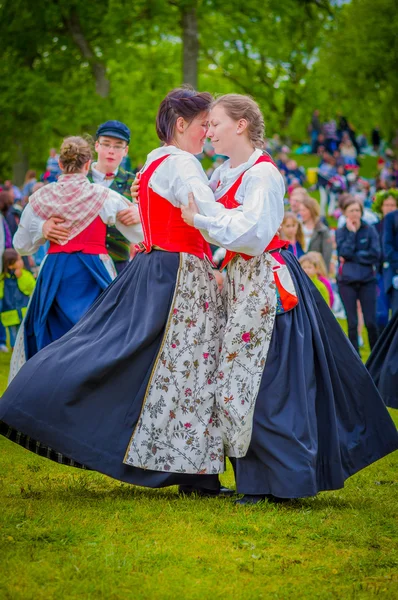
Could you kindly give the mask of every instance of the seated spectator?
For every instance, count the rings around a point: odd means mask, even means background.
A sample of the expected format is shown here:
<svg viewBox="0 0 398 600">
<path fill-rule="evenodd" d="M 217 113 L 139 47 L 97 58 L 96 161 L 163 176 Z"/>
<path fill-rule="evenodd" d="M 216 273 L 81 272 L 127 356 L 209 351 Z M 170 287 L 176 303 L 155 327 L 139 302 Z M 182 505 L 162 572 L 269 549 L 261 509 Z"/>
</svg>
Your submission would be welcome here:
<svg viewBox="0 0 398 600">
<path fill-rule="evenodd" d="M 378 235 L 374 227 L 367 225 L 362 218 L 363 212 L 363 206 L 358 200 L 352 198 L 347 200 L 344 206 L 344 214 L 346 218 L 346 224 L 336 231 L 336 237 L 339 266 L 337 278 L 339 293 L 343 303 L 347 317 L 348 325 L 348 336 L 355 350 L 359 353 L 358 334 L 358 322 L 357 301 L 359 300 L 368 334 L 370 348 L 373 348 L 377 340 L 378 332 L 376 317 L 376 277 L 381 255 L 381 249 Z"/>
<path fill-rule="evenodd" d="M 294 159 L 289 159 L 286 164 L 286 169 L 285 176 L 288 187 L 294 180 L 298 180 L 300 186 L 304 184 L 305 178 L 305 171 L 303 168 L 299 168 L 297 163 Z"/>
<path fill-rule="evenodd" d="M 284 216 L 281 227 L 281 238 L 285 240 L 289 241 L 289 245 L 288 250 L 294 254 L 298 260 L 304 253 L 303 247 L 304 245 L 304 237 L 301 224 L 297 217 L 297 215 L 292 212 L 287 212 Z"/>
<path fill-rule="evenodd" d="M 287 163 L 289 159 L 287 153 L 283 151 L 279 153 L 278 158 L 276 162 L 276 164 L 279 170 L 284 177 L 286 176 L 287 168 Z"/>
<path fill-rule="evenodd" d="M 305 243 L 304 252 L 315 251 L 320 252 L 324 260 L 328 273 L 333 249 L 332 244 L 332 239 L 328 227 L 320 220 L 320 205 L 316 200 L 308 196 L 300 201 L 300 209 L 299 213 L 301 217 Z"/>
<path fill-rule="evenodd" d="M 342 157 L 343 157 L 345 165 L 357 165 L 357 151 L 352 141 L 347 133 L 344 133 L 343 136 L 342 141 L 339 148 Z"/>
</svg>

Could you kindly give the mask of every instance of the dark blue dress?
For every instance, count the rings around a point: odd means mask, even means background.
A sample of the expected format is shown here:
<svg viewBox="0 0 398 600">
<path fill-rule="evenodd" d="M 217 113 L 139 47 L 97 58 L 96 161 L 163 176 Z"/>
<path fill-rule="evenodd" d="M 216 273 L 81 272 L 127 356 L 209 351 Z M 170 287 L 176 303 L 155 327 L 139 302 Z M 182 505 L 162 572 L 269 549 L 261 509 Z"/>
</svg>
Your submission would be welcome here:
<svg viewBox="0 0 398 600">
<path fill-rule="evenodd" d="M 28 360 L 40 350 L 61 337 L 73 327 L 87 311 L 102 292 L 111 283 L 112 278 L 98 255 L 77 253 L 56 253 L 48 255 L 41 269 L 24 322 L 25 346 L 26 359 Z"/>
<path fill-rule="evenodd" d="M 386 327 L 383 331 L 371 353 L 366 365 L 386 405 L 392 408 L 398 409 L 398 312 L 396 312 Z"/>
<path fill-rule="evenodd" d="M 348 477 L 398 448 L 398 435 L 394 424 L 371 378 L 326 303 L 290 252 L 281 252 L 292 276 L 299 299 L 299 305 L 291 311 L 276 317 L 274 330 L 255 408 L 252 437 L 248 453 L 244 458 L 233 459 L 238 492 L 255 495 L 270 494 L 283 498 L 312 496 L 321 491 L 341 488 Z"/>
<path fill-rule="evenodd" d="M 0 433 L 30 450 L 66 465 L 89 468 L 126 482 L 147 487 L 158 487 L 182 484 L 195 485 L 216 491 L 220 486 L 216 475 L 188 475 L 138 469 L 124 464 L 123 459 L 133 431 L 137 423 L 153 366 L 163 338 L 173 298 L 180 261 L 179 254 L 152 250 L 149 254 L 138 254 L 104 292 L 75 327 L 60 339 L 44 348 L 26 363 L 0 399 Z"/>
</svg>

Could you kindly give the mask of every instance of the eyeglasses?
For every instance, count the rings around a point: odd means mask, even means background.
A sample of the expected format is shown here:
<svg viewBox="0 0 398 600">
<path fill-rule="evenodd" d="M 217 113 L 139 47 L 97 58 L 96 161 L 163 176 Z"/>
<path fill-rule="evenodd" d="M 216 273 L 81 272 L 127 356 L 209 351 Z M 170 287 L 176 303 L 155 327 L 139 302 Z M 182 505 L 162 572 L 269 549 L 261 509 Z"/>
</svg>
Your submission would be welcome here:
<svg viewBox="0 0 398 600">
<path fill-rule="evenodd" d="M 108 150 L 112 149 L 116 151 L 121 151 L 123 150 L 128 146 L 120 144 L 114 145 L 113 145 L 106 142 L 98 142 L 100 146 L 101 146 L 107 150 Z"/>
</svg>

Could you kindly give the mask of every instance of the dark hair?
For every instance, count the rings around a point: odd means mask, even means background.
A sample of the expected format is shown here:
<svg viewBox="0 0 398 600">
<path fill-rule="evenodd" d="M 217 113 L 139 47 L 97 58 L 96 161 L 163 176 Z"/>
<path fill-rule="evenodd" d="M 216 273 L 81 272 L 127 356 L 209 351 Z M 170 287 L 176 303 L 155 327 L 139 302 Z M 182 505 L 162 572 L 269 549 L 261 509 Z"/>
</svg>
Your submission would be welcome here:
<svg viewBox="0 0 398 600">
<path fill-rule="evenodd" d="M 183 117 L 186 122 L 191 123 L 201 113 L 209 111 L 213 99 L 210 93 L 206 92 L 197 92 L 190 86 L 184 86 L 171 90 L 161 103 L 159 107 L 156 119 L 156 129 L 159 139 L 164 143 L 168 144 L 172 141 L 174 134 L 176 122 L 179 117 Z"/>
<path fill-rule="evenodd" d="M 81 136 L 71 136 L 64 139 L 60 151 L 60 155 L 59 159 L 64 173 L 78 173 L 87 162 L 92 159 L 92 150 L 89 142 Z"/>
<path fill-rule="evenodd" d="M 1 213 L 5 213 L 9 207 L 13 204 L 13 195 L 9 191 L 3 190 L 4 191 L 0 191 L 0 211 Z"/>
<path fill-rule="evenodd" d="M 20 256 L 16 250 L 12 248 L 9 248 L 4 250 L 3 257 L 3 273 L 6 274 L 9 272 L 10 266 L 11 265 L 15 263 L 20 257 Z"/>
</svg>

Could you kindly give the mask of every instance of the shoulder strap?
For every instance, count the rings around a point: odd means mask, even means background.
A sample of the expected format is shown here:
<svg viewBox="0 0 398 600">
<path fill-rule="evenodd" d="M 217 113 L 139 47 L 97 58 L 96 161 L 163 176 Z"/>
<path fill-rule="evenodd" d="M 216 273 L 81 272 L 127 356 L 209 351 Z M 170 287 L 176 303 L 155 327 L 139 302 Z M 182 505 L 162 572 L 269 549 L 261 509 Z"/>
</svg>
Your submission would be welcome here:
<svg viewBox="0 0 398 600">
<path fill-rule="evenodd" d="M 226 197 L 223 203 L 226 208 L 235 208 L 236 206 L 235 196 L 237 191 L 241 184 L 243 178 L 246 173 L 254 166 L 258 164 L 263 162 L 267 162 L 273 164 L 277 168 L 274 162 L 268 154 L 262 154 L 256 161 L 256 162 L 243 172 L 241 174 L 233 184 L 228 190 L 225 195 Z"/>
</svg>

